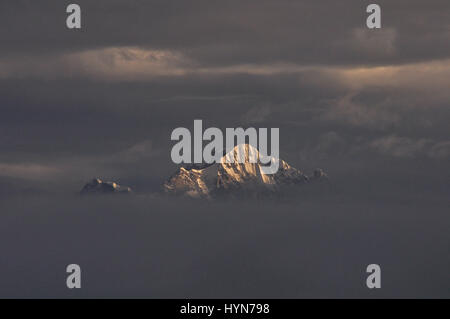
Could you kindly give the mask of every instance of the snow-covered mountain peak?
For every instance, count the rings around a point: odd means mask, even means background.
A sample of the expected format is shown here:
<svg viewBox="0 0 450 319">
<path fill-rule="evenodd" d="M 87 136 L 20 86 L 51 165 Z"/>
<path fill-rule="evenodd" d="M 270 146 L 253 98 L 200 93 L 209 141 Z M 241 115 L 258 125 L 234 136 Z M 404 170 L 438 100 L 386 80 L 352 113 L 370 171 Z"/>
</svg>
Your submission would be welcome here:
<svg viewBox="0 0 450 319">
<path fill-rule="evenodd" d="M 100 179 L 96 178 L 94 178 L 91 182 L 87 183 L 83 188 L 80 193 L 83 195 L 90 194 L 115 194 L 113 193 L 127 194 L 132 192 L 131 188 L 123 186 L 120 185 L 115 182 L 105 182 Z"/>
<path fill-rule="evenodd" d="M 248 144 L 240 144 L 224 155 L 219 162 L 214 164 L 196 165 L 188 167 L 182 167 L 162 185 L 166 193 L 172 194 L 183 195 L 191 197 L 212 197 L 220 195 L 249 194 L 258 196 L 264 194 L 281 192 L 287 187 L 291 187 L 294 185 L 304 184 L 327 177 L 325 173 L 316 173 L 311 179 L 307 176 L 281 159 L 270 157 L 270 163 L 262 165 L 260 152 L 254 147 Z M 265 174 L 265 165 L 276 162 L 279 167 L 278 171 L 274 174 Z M 264 163 L 268 162 L 266 157 Z"/>
</svg>

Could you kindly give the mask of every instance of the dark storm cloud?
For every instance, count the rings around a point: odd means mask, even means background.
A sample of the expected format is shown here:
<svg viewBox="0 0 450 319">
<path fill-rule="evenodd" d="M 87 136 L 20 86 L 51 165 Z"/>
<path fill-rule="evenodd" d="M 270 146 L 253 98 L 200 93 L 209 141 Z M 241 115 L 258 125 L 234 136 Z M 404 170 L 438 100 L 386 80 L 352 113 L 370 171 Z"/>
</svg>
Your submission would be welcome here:
<svg viewBox="0 0 450 319">
<path fill-rule="evenodd" d="M 78 1 L 83 11 L 83 31 L 70 32 L 65 26 L 67 1 L 19 1 L 2 2 L 0 12 L 2 48 L 2 54 L 12 55 L 23 53 L 36 55 L 58 52 L 70 52 L 105 47 L 128 46 L 139 46 L 148 48 L 180 51 L 200 65 L 228 65 L 248 63 L 294 62 L 298 64 L 387 64 L 438 59 L 449 57 L 450 49 L 449 2 L 444 0 L 422 1 L 378 1 L 383 11 L 383 29 L 369 33 L 365 30 L 366 8 L 368 1 L 291 1 L 287 0 L 273 1 L 220 1 L 212 0 L 190 1 L 92 1 L 82 0 Z"/>
</svg>

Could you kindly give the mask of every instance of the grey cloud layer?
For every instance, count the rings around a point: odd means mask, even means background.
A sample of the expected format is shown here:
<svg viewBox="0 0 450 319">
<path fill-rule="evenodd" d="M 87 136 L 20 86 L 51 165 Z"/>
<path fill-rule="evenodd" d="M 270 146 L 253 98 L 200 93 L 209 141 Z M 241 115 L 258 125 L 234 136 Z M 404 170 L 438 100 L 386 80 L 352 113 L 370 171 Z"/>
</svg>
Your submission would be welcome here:
<svg viewBox="0 0 450 319">
<path fill-rule="evenodd" d="M 104 0 L 94 1 L 82 0 L 78 1 L 83 10 L 83 31 L 70 33 L 65 27 L 65 2 L 20 0 L 1 4 L 0 19 L 3 26 L 0 30 L 0 37 L 4 46 L 3 52 L 12 55 L 23 53 L 71 52 L 115 46 L 140 46 L 152 49 L 180 51 L 199 64 L 205 66 L 218 66 L 253 63 L 293 62 L 297 64 L 353 65 L 357 64 L 364 65 L 391 64 L 444 58 L 450 55 L 450 37 L 448 1 L 441 0 L 423 1 L 378 1 L 383 10 L 383 29 L 369 33 L 364 29 L 366 16 L 365 9 L 370 2 L 354 0 L 340 1 L 291 1 L 287 0 L 273 1 L 218 1 L 214 0 L 184 1 L 134 1 Z"/>
</svg>

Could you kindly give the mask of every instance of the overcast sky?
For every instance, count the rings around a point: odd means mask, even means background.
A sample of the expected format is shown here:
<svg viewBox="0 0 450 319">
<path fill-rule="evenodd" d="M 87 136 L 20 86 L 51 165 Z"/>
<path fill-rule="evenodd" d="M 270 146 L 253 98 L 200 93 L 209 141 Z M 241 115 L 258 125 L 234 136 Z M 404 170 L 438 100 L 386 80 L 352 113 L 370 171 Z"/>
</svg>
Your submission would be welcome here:
<svg viewBox="0 0 450 319">
<path fill-rule="evenodd" d="M 0 3 L 0 106 L 2 114 L 0 118 L 0 178 L 34 180 L 66 180 L 77 183 L 98 175 L 138 182 L 134 177 L 143 176 L 157 184 L 175 169 L 169 158 L 171 145 L 170 132 L 178 126 L 191 127 L 194 119 L 203 119 L 207 126 L 232 127 L 280 127 L 281 157 L 302 169 L 325 165 L 328 171 L 353 165 L 370 169 L 376 159 L 410 162 L 415 159 L 446 166 L 450 155 L 448 120 L 450 116 L 450 13 L 448 1 L 378 1 L 382 9 L 382 29 L 370 30 L 365 27 L 367 1 L 214 1 L 77 1 L 82 10 L 82 30 L 70 30 L 65 27 L 67 1 L 12 1 Z"/>
</svg>

